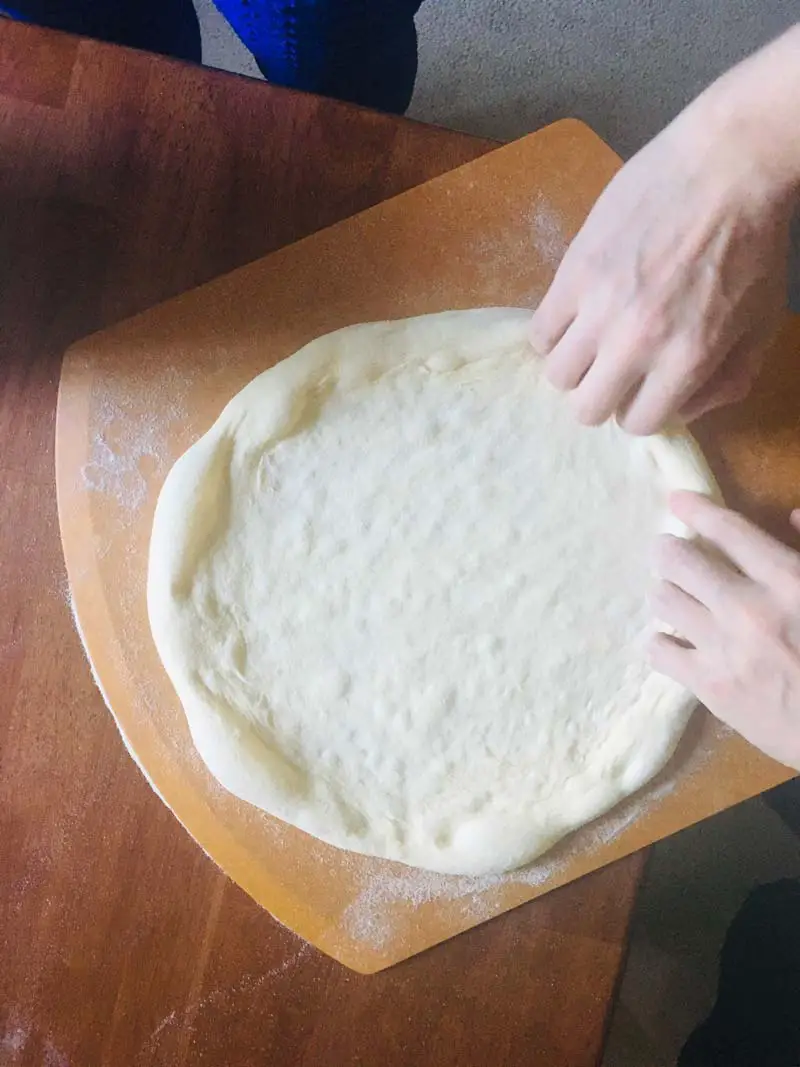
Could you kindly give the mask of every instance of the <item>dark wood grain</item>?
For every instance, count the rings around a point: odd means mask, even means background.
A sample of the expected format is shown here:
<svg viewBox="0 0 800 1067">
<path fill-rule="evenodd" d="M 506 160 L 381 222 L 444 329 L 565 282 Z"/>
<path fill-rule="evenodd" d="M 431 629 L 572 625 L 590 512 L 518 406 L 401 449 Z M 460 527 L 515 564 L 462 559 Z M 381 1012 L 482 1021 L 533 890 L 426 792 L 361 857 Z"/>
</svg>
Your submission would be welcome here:
<svg viewBox="0 0 800 1067">
<path fill-rule="evenodd" d="M 148 56 L 64 37 L 0 20 L 0 770 L 0 1064 L 58 1067 L 171 1067 L 468 1065 L 574 1067 L 597 1064 L 642 862 L 635 856 L 374 977 L 360 977 L 331 962 L 273 921 L 213 866 L 153 794 L 125 751 L 90 677 L 71 619 L 59 543 L 53 477 L 53 423 L 61 353 L 72 340 L 478 156 L 492 146 L 485 142 Z"/>
</svg>

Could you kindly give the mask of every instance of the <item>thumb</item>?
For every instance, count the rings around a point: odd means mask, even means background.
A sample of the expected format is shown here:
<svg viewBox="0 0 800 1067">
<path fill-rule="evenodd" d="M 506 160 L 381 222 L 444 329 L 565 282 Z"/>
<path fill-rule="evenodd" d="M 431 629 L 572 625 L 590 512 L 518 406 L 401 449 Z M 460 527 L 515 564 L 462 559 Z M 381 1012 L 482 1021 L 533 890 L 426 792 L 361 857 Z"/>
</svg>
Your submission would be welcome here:
<svg viewBox="0 0 800 1067">
<path fill-rule="evenodd" d="M 686 403 L 680 413 L 686 422 L 690 422 L 716 408 L 739 402 L 748 395 L 757 376 L 762 359 L 761 351 L 754 343 L 753 334 L 747 334 L 736 346 L 710 377 Z"/>
<path fill-rule="evenodd" d="M 800 533 L 800 507 L 792 511 L 790 515 L 790 523 L 795 530 Z"/>
</svg>

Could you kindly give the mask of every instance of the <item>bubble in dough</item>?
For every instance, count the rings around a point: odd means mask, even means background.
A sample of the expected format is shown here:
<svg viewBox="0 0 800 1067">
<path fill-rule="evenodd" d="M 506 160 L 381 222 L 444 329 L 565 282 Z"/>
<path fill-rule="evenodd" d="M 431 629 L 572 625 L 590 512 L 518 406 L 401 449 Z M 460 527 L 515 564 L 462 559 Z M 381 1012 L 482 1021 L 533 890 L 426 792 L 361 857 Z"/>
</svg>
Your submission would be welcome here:
<svg viewBox="0 0 800 1067">
<path fill-rule="evenodd" d="M 354 326 L 321 337 L 255 379 L 228 404 L 213 427 L 177 461 L 165 481 L 156 509 L 149 560 L 148 605 L 154 641 L 187 716 L 195 746 L 213 775 L 236 796 L 336 846 L 441 872 L 475 875 L 512 869 L 533 860 L 566 834 L 610 809 L 656 774 L 674 750 L 694 703 L 685 689 L 649 670 L 640 646 L 650 624 L 645 601 L 653 539 L 666 523 L 666 495 L 674 487 L 712 490 L 711 477 L 687 434 L 632 439 L 611 423 L 593 431 L 578 427 L 565 400 L 549 386 L 525 336 L 529 312 L 503 308 L 462 311 Z"/>
</svg>

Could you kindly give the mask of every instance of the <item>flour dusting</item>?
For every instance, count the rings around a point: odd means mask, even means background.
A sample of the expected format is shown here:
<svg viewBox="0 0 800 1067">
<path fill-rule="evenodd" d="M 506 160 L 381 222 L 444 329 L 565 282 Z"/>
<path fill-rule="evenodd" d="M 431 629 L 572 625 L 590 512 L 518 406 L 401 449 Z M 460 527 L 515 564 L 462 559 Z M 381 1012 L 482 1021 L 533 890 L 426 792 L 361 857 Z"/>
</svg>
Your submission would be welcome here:
<svg viewBox="0 0 800 1067">
<path fill-rule="evenodd" d="M 413 911 L 435 902 L 457 903 L 465 925 L 474 926 L 507 910 L 502 904 L 501 891 L 513 888 L 539 887 L 565 873 L 578 857 L 593 854 L 614 841 L 636 823 L 650 814 L 681 785 L 698 772 L 711 756 L 712 748 L 696 745 L 673 773 L 666 772 L 662 777 L 594 822 L 574 833 L 564 843 L 529 866 L 519 870 L 476 878 L 450 876 L 409 868 L 397 872 L 393 866 L 388 873 L 370 873 L 366 875 L 355 897 L 342 914 L 342 924 L 348 935 L 378 951 L 387 946 L 416 920 Z M 350 869 L 355 873 L 359 868 L 358 857 L 348 857 Z"/>
<path fill-rule="evenodd" d="M 30 1036 L 30 1032 L 27 1028 L 19 1027 L 14 1027 L 3 1034 L 0 1038 L 0 1051 L 12 1053 L 18 1053 L 24 1050 L 28 1042 Z"/>
<path fill-rule="evenodd" d="M 13 1057 L 13 1061 L 2 1055 L 2 1067 L 13 1062 L 17 1062 L 17 1056 L 24 1053 L 30 1042 L 40 1036 L 31 1027 L 15 1026 L 0 1035 L 0 1054 L 8 1054 Z M 69 1057 L 47 1037 L 43 1039 L 43 1050 L 42 1067 L 69 1067 Z"/>
<path fill-rule="evenodd" d="M 457 903 L 465 924 L 475 925 L 505 910 L 499 906 L 496 890 L 512 886 L 539 886 L 565 869 L 568 861 L 565 857 L 555 861 L 537 862 L 524 869 L 503 874 L 477 877 L 451 876 L 409 868 L 401 873 L 379 874 L 371 877 L 343 913 L 342 923 L 349 936 L 379 950 L 398 934 L 400 925 L 405 926 L 414 921 L 413 915 L 409 918 L 407 908 L 416 909 L 435 902 Z"/>
<path fill-rule="evenodd" d="M 311 951 L 311 945 L 303 942 L 298 949 L 282 961 L 261 974 L 247 973 L 231 986 L 212 990 L 200 998 L 188 1003 L 183 1010 L 174 1010 L 164 1017 L 152 1032 L 137 1056 L 135 1063 L 143 1065 L 150 1062 L 151 1055 L 158 1046 L 164 1033 L 178 1026 L 190 1031 L 194 1029 L 194 1021 L 200 1013 L 212 1006 L 218 1009 L 230 1006 L 236 1007 L 240 998 L 244 995 L 251 995 L 260 990 L 266 982 L 282 976 L 297 967 Z"/>
<path fill-rule="evenodd" d="M 69 1060 L 65 1053 L 53 1044 L 50 1040 L 46 1040 L 44 1044 L 44 1054 L 43 1067 L 69 1067 Z"/>
<path fill-rule="evenodd" d="M 528 220 L 534 247 L 538 255 L 548 267 L 555 269 L 565 253 L 568 246 L 568 241 L 561 218 L 552 208 L 540 192 L 534 202 Z"/>
<path fill-rule="evenodd" d="M 96 405 L 92 420 L 94 431 L 89 460 L 81 469 L 82 484 L 85 489 L 111 496 L 120 508 L 123 523 L 141 507 L 148 495 L 148 480 L 152 477 L 165 474 L 170 461 L 168 444 L 173 434 L 173 427 L 187 419 L 186 406 L 173 398 L 186 393 L 185 372 L 179 382 L 176 368 L 165 367 L 157 382 L 158 396 L 153 396 L 153 378 L 139 380 L 127 378 L 120 383 L 102 382 L 95 394 Z"/>
</svg>

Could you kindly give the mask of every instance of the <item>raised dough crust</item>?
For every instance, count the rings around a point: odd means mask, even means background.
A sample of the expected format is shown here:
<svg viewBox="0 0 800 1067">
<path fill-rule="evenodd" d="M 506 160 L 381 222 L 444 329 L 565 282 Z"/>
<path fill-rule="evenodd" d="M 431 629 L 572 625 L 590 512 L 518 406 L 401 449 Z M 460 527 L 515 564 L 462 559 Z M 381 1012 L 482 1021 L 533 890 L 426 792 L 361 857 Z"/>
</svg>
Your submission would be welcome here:
<svg viewBox="0 0 800 1067">
<path fill-rule="evenodd" d="M 232 793 L 334 845 L 443 872 L 477 874 L 520 867 L 642 786 L 666 763 L 687 721 L 694 701 L 685 690 L 648 670 L 639 648 L 649 624 L 645 598 L 653 536 L 667 524 L 666 493 L 678 487 L 714 492 L 713 480 L 693 440 L 682 430 L 644 440 L 627 437 L 613 423 L 592 431 L 577 427 L 563 399 L 550 389 L 524 337 L 529 311 L 481 309 L 349 327 L 315 341 L 257 378 L 231 400 L 215 424 L 172 468 L 158 500 L 150 549 L 148 604 L 154 642 L 185 710 L 196 748 L 213 774 Z"/>
</svg>

